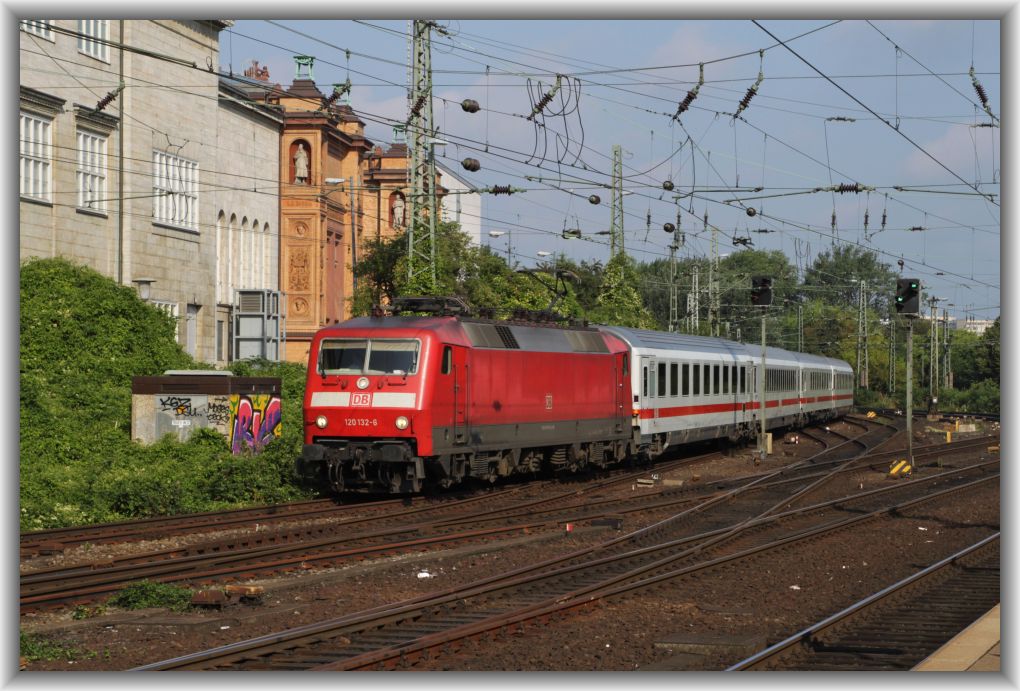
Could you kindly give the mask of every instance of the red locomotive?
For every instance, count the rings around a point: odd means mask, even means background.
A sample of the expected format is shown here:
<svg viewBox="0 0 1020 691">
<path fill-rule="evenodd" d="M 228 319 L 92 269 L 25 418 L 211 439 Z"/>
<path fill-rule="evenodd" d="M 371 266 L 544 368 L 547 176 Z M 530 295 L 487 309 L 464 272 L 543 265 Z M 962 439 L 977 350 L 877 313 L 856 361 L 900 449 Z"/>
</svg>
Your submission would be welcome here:
<svg viewBox="0 0 1020 691">
<path fill-rule="evenodd" d="M 469 476 L 492 479 L 514 473 L 575 468 L 591 463 L 602 467 L 629 454 L 631 418 L 628 349 L 620 339 L 592 328 L 518 324 L 456 316 L 463 304 L 441 299 L 405 304 L 415 311 L 434 311 L 439 316 L 419 317 L 396 316 L 356 318 L 318 332 L 312 341 L 304 406 L 305 445 L 301 461 L 302 470 L 324 472 L 333 490 L 419 492 L 424 481 L 447 487 Z"/>
<path fill-rule="evenodd" d="M 510 474 L 609 466 L 630 457 L 654 457 L 671 445 L 712 438 L 748 439 L 758 430 L 760 381 L 764 381 L 770 429 L 837 417 L 852 406 L 852 369 L 843 361 L 768 348 L 764 375 L 760 366 L 760 350 L 722 339 L 609 327 L 566 326 L 469 317 L 465 304 L 452 298 L 404 298 L 394 307 L 431 316 L 377 316 L 353 319 L 318 331 L 311 344 L 304 408 L 305 445 L 297 469 L 303 474 L 322 474 L 335 492 L 419 492 L 426 483 L 446 488 L 469 477 L 493 480 Z"/>
</svg>

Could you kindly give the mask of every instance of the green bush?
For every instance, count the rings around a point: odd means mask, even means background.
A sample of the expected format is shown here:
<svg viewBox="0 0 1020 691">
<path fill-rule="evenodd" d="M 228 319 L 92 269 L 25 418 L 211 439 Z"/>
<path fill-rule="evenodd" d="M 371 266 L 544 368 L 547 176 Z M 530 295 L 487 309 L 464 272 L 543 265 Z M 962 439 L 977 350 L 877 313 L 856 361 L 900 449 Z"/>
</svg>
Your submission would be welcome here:
<svg viewBox="0 0 1020 691">
<path fill-rule="evenodd" d="M 124 287 L 90 269 L 57 258 L 25 261 L 20 274 L 20 523 L 23 531 L 167 514 L 213 510 L 249 504 L 305 498 L 310 493 L 294 484 L 291 468 L 301 448 L 301 407 L 304 390 L 304 366 L 253 360 L 230 365 L 237 376 L 273 376 L 282 378 L 283 434 L 260 454 L 233 455 L 225 438 L 212 430 L 200 430 L 184 443 L 167 438 L 149 447 L 131 442 L 131 377 L 159 375 L 168 369 L 200 369 L 210 367 L 189 357 L 175 341 L 173 320 L 138 297 L 132 288 Z"/>
<path fill-rule="evenodd" d="M 109 600 L 107 604 L 131 610 L 150 608 L 164 608 L 179 612 L 189 609 L 191 605 L 192 591 L 185 587 L 143 580 L 132 584 L 122 590 Z"/>
</svg>

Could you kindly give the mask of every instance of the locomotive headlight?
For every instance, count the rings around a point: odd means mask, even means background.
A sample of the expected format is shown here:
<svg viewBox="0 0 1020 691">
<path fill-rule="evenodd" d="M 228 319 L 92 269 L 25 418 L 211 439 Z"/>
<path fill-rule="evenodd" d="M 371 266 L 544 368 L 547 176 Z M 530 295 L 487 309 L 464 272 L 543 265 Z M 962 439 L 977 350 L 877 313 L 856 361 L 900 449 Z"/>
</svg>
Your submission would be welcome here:
<svg viewBox="0 0 1020 691">
<path fill-rule="evenodd" d="M 318 428 L 323 429 L 327 426 L 327 419 L 324 415 L 320 415 L 316 418 L 315 423 Z"/>
<path fill-rule="evenodd" d="M 369 385 L 369 381 L 367 377 L 361 376 L 363 377 L 359 377 L 356 383 L 357 388 L 362 390 L 367 388 Z"/>
<path fill-rule="evenodd" d="M 402 430 L 408 429 L 409 422 L 408 418 L 404 416 L 400 416 L 396 418 L 395 423 L 397 429 Z"/>
</svg>

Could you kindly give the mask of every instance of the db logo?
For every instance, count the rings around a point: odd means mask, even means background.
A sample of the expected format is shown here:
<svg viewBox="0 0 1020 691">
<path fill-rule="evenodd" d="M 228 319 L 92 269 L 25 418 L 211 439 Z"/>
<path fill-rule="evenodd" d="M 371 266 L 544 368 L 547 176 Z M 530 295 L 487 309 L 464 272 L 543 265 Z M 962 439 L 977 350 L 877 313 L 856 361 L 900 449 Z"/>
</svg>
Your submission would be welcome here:
<svg viewBox="0 0 1020 691">
<path fill-rule="evenodd" d="M 351 406 L 370 406 L 372 393 L 351 393 Z"/>
</svg>

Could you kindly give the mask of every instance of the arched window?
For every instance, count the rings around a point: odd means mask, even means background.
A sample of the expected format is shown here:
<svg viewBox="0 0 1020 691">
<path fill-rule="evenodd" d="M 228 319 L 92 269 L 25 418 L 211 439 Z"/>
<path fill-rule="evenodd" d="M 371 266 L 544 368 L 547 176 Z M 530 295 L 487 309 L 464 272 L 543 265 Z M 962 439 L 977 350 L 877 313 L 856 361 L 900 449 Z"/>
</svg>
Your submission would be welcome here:
<svg viewBox="0 0 1020 691">
<path fill-rule="evenodd" d="M 250 273 L 250 249 L 249 245 L 250 241 L 250 234 L 248 218 L 243 216 L 239 228 L 239 254 L 238 258 L 239 268 L 239 278 L 237 287 L 242 289 L 250 287 L 249 283 Z"/>
<path fill-rule="evenodd" d="M 228 290 L 229 268 L 226 217 L 225 213 L 221 210 L 218 215 L 216 225 L 216 272 L 215 299 L 218 304 L 228 301 L 227 294 Z"/>
<path fill-rule="evenodd" d="M 278 283 L 274 279 L 275 269 L 271 262 L 272 254 L 272 243 L 270 235 L 270 227 L 267 222 L 263 228 L 263 232 L 261 236 L 262 244 L 263 268 L 263 277 L 262 275 L 263 284 L 268 288 L 276 288 Z"/>
<path fill-rule="evenodd" d="M 248 239 L 249 249 L 248 254 L 250 258 L 249 263 L 249 270 L 248 283 L 251 288 L 262 288 L 261 275 L 261 262 L 262 260 L 260 248 L 260 225 L 257 219 L 252 221 L 250 236 Z"/>
<path fill-rule="evenodd" d="M 239 236 L 237 223 L 237 218 L 235 214 L 231 214 L 228 229 L 228 277 L 229 275 L 227 290 L 226 302 L 232 304 L 234 297 L 234 290 L 238 287 L 239 277 L 238 259 L 239 255 Z"/>
</svg>

